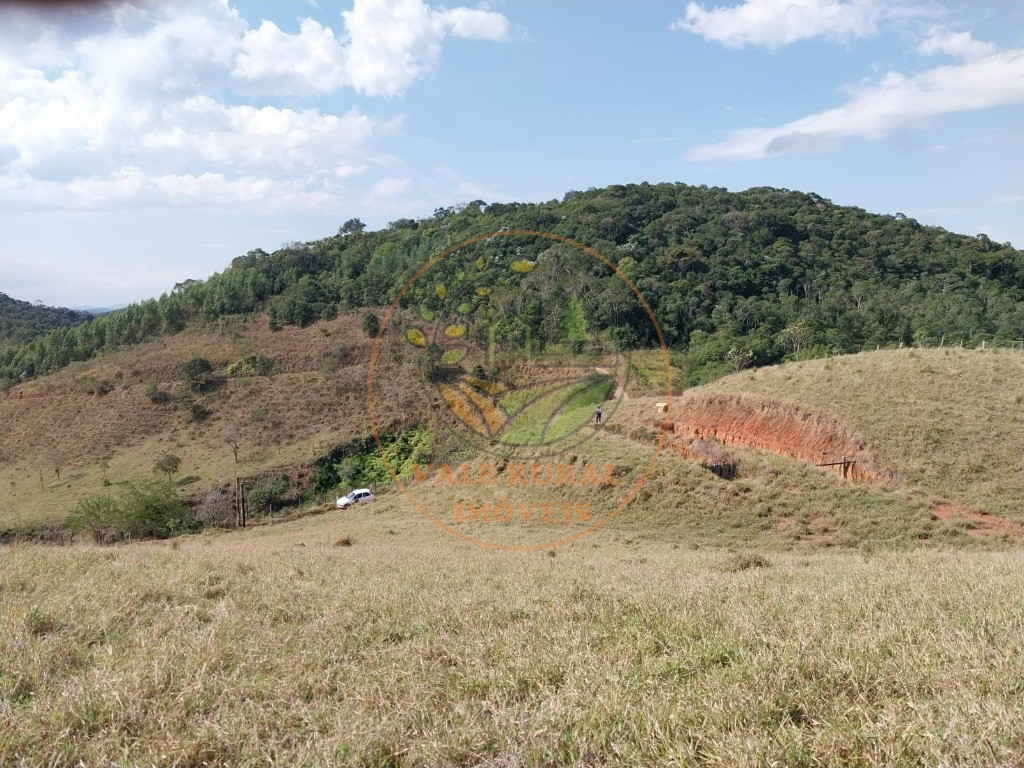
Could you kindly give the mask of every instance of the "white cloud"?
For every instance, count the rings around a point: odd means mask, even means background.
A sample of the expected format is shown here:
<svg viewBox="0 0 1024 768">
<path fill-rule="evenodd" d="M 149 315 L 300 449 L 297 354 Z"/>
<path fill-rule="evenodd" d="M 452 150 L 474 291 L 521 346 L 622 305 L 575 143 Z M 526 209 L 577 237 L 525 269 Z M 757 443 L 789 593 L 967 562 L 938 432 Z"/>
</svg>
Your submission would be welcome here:
<svg viewBox="0 0 1024 768">
<path fill-rule="evenodd" d="M 232 72 L 234 77 L 280 91 L 297 92 L 327 92 L 346 86 L 366 95 L 398 96 L 417 79 L 433 71 L 440 57 L 442 40 L 447 36 L 501 41 L 509 39 L 511 26 L 507 18 L 498 12 L 461 7 L 436 11 L 421 0 L 357 0 L 351 10 L 342 12 L 345 33 L 339 37 L 312 19 L 302 21 L 298 35 L 285 33 L 273 22 L 263 21 L 259 28 L 245 32 Z"/>
<path fill-rule="evenodd" d="M 839 0 L 745 0 L 740 5 L 732 7 L 715 7 L 709 10 L 694 2 L 687 4 L 685 16 L 672 24 L 670 29 L 687 31 L 730 48 L 753 46 L 776 48 L 802 40 L 819 37 L 841 42 L 856 38 L 870 37 L 877 33 L 878 21 L 889 12 L 885 6 L 874 0 L 852 0 L 846 3 Z"/>
<path fill-rule="evenodd" d="M 391 198 L 399 196 L 409 191 L 412 187 L 412 183 L 411 179 L 402 177 L 386 177 L 377 181 L 370 190 L 370 197 L 377 198 Z"/>
<path fill-rule="evenodd" d="M 177 158 L 194 158 L 202 164 L 225 168 L 239 168 L 270 173 L 290 173 L 313 170 L 327 166 L 343 166 L 369 144 L 375 133 L 376 123 L 355 107 L 343 115 L 321 114 L 315 110 L 299 111 L 274 107 L 224 106 L 208 97 L 200 96 L 188 100 L 178 108 L 165 110 L 162 122 L 174 124 L 170 129 L 155 130 L 141 135 L 140 144 L 145 148 L 173 150 Z"/>
<path fill-rule="evenodd" d="M 472 9 L 461 7 L 439 12 L 438 14 L 444 27 L 457 37 L 503 41 L 509 39 L 510 33 L 510 24 L 507 18 L 496 12 L 479 9 Z"/>
<path fill-rule="evenodd" d="M 957 111 L 984 109 L 1024 102 L 1024 49 L 991 55 L 979 60 L 934 68 L 913 76 L 889 72 L 878 84 L 860 87 L 852 92 L 852 97 L 840 107 L 813 114 L 777 127 L 736 130 L 727 141 L 694 148 L 687 157 L 693 161 L 754 159 L 806 148 L 811 144 L 852 137 L 870 140 L 883 139 L 898 131 L 921 127 L 929 118 Z"/>
<path fill-rule="evenodd" d="M 5 204 L 14 207 L 96 208 L 105 205 L 249 205 L 260 200 L 293 208 L 328 207 L 344 181 L 387 163 L 388 156 L 381 144 L 401 122 L 401 116 L 379 121 L 354 107 L 335 115 L 310 109 L 251 103 L 257 95 L 324 93 L 347 87 L 366 94 L 398 95 L 436 66 L 445 36 L 500 40 L 509 38 L 509 21 L 499 13 L 467 8 L 435 9 L 420 0 L 356 0 L 352 10 L 343 14 L 342 35 L 312 19 L 301 20 L 297 34 L 289 34 L 268 20 L 254 28 L 225 0 L 194 0 L 157 4 L 138 0 L 100 5 L 87 15 L 70 8 L 59 14 L 38 14 L 15 8 L 0 29 L 0 173 Z M 381 179 L 381 190 L 397 194 L 393 179 Z"/>
<path fill-rule="evenodd" d="M 279 90 L 294 89 L 317 92 L 330 92 L 347 84 L 345 69 L 345 52 L 335 34 L 312 19 L 304 19 L 300 25 L 300 32 L 294 35 L 283 32 L 271 21 L 263 21 L 257 29 L 247 31 L 242 37 L 241 46 L 232 71 L 233 76 L 248 81 L 257 81 L 265 87 L 272 87 Z"/>
<path fill-rule="evenodd" d="M 103 176 L 95 176 L 62 182 L 45 181 L 22 176 L 6 176 L 0 179 L 0 196 L 15 203 L 10 207 L 33 209 L 37 208 L 99 210 L 114 208 L 179 207 L 199 206 L 226 209 L 242 207 L 256 211 L 305 210 L 325 210 L 335 204 L 340 191 L 327 183 L 301 179 L 275 179 L 260 177 L 244 177 L 230 178 L 221 173 L 181 174 L 155 174 L 130 165 Z"/>
<path fill-rule="evenodd" d="M 432 71 L 440 55 L 442 39 L 449 33 L 455 36 L 499 40 L 508 39 L 510 25 L 505 17 L 495 12 L 463 8 L 435 11 L 420 0 L 359 0 L 350 11 L 342 12 L 346 29 L 345 63 L 348 82 L 358 91 L 373 95 L 398 95 L 416 79 Z"/>
<path fill-rule="evenodd" d="M 40 71 L 9 65 L 0 68 L 0 147 L 4 155 L 4 172 L 55 181 L 94 176 L 102 179 L 111 171 L 133 166 L 154 174 L 211 172 L 279 178 L 294 174 L 318 175 L 331 170 L 335 176 L 352 176 L 367 165 L 361 160 L 377 141 L 392 132 L 398 121 L 379 123 L 354 107 L 339 115 L 269 106 L 225 105 L 204 94 L 182 99 L 127 99 L 117 91 L 103 88 L 80 72 L 68 72 L 48 81 Z"/>
<path fill-rule="evenodd" d="M 1024 195 L 1017 194 L 1013 195 L 1001 195 L 990 198 L 989 202 L 995 204 L 1019 204 L 1024 203 Z"/>
<path fill-rule="evenodd" d="M 933 28 L 926 39 L 919 45 L 918 50 L 924 54 L 945 54 L 958 58 L 970 61 L 992 55 L 996 50 L 995 45 L 974 39 L 971 31 L 954 33 Z"/>
</svg>

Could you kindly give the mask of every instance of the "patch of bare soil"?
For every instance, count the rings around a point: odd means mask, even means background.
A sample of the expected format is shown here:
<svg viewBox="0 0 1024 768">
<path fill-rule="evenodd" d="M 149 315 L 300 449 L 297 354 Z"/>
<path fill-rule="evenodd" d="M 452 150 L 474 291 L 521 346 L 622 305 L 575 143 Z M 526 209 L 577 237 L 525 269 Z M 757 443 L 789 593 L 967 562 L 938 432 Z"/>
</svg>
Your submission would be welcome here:
<svg viewBox="0 0 1024 768">
<path fill-rule="evenodd" d="M 848 427 L 827 417 L 773 401 L 740 396 L 703 396 L 682 399 L 673 403 L 672 412 L 661 427 L 677 438 L 667 441 L 687 456 L 686 441 L 715 439 L 724 445 L 735 444 L 767 451 L 820 465 L 845 459 L 854 462 L 847 470 L 847 478 L 867 482 L 881 482 L 894 479 L 893 473 L 878 466 L 871 455 L 865 440 Z M 823 467 L 827 470 L 843 475 L 843 466 L 838 465 Z"/>
<path fill-rule="evenodd" d="M 939 500 L 932 503 L 932 512 L 939 520 L 963 520 L 967 522 L 969 534 L 978 536 L 1006 534 L 1015 538 L 1024 535 L 1024 527 L 1013 521 L 988 513 L 970 510 L 954 502 L 943 500 Z"/>
<path fill-rule="evenodd" d="M 724 445 L 734 444 L 807 461 L 850 480 L 869 483 L 883 483 L 897 478 L 896 473 L 880 466 L 874 459 L 865 440 L 847 426 L 825 416 L 774 401 L 734 395 L 684 398 L 673 404 L 672 413 L 661 421 L 661 429 L 670 434 L 665 444 L 687 458 L 701 458 L 694 447 L 713 439 Z M 974 536 L 1007 535 L 1017 538 L 1024 535 L 1024 527 L 1017 523 L 986 512 L 970 510 L 952 501 L 940 500 L 933 503 L 933 513 L 941 520 L 960 519 L 968 521 L 968 532 Z M 844 460 L 855 462 L 845 467 L 837 462 Z"/>
</svg>

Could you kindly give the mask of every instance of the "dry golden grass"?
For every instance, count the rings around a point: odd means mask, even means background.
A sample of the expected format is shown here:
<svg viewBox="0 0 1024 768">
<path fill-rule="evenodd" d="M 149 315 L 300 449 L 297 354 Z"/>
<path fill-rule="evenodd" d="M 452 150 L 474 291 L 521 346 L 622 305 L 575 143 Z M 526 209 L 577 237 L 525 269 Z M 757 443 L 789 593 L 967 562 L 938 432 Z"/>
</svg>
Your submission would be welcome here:
<svg viewBox="0 0 1024 768">
<path fill-rule="evenodd" d="M 847 424 L 868 440 L 869 446 L 881 465 L 900 474 L 913 486 L 978 509 L 1024 521 L 1024 486 L 1021 481 L 1024 436 L 1024 358 L 1019 351 L 942 348 L 877 351 L 741 372 L 694 391 L 699 392 L 753 394 L 817 410 Z"/>
<path fill-rule="evenodd" d="M 386 498 L 372 506 L 234 534 L 204 535 L 176 542 L 107 548 L 15 546 L 3 549 L 0 575 L 0 765 L 372 765 L 376 766 L 761 765 L 1021 765 L 1024 752 L 1022 678 L 1024 565 L 1020 552 L 760 555 L 741 550 L 696 552 L 655 541 L 626 541 L 604 532 L 553 552 L 504 553 L 463 544 Z"/>
<path fill-rule="evenodd" d="M 510 552 L 471 545 L 433 526 L 397 491 L 347 512 L 323 511 L 283 524 L 119 547 L 15 545 L 0 550 L 0 765 L 676 766 L 813 766 L 1024 765 L 1024 635 L 1022 551 L 1010 540 L 968 537 L 962 523 L 936 519 L 928 493 L 1005 511 L 1017 500 L 1019 423 L 1013 421 L 1020 360 L 1000 353 L 907 349 L 742 373 L 705 390 L 783 399 L 825 413 L 867 437 L 873 455 L 923 489 L 845 483 L 801 462 L 730 445 L 742 465 L 739 479 L 726 482 L 669 451 L 660 457 L 635 502 L 604 528 L 566 546 L 545 544 L 579 529 L 571 525 L 532 528 L 489 522 L 466 523 L 461 531 L 503 545 L 537 544 L 539 551 Z M 0 524 L 56 517 L 102 481 L 148 474 L 157 455 L 173 451 L 198 484 L 311 458 L 331 443 L 366 430 L 361 359 L 322 373 L 322 355 L 340 347 L 366 351 L 350 319 L 293 333 L 286 343 L 260 329 L 210 341 L 201 351 L 219 366 L 253 351 L 280 357 L 284 374 L 232 382 L 206 399 L 215 415 L 199 426 L 146 407 L 141 386 L 161 369 L 166 383 L 192 350 L 186 334 L 139 356 L 98 362 L 138 373 L 105 398 L 72 394 L 75 372 L 20 387 L 1 401 L 7 461 L 0 474 Z M 649 460 L 652 444 L 635 433 L 652 415 L 654 399 L 625 401 L 579 450 L 581 460 L 612 464 L 622 487 L 636 480 Z M 43 493 L 31 471 L 35 429 L 63 426 L 60 444 L 79 453 Z M 528 503 L 589 501 L 597 514 L 614 506 L 615 489 L 526 486 L 516 493 Z M 420 504 L 442 516 L 458 499 L 481 504 L 494 497 L 493 488 L 424 483 L 414 486 Z M 238 466 L 221 438 L 222 427 L 248 417 Z M 921 432 L 931 427 L 955 446 L 939 458 Z M 381 383 L 403 395 L 400 374 Z M 101 467 L 94 442 L 110 455 Z"/>
<path fill-rule="evenodd" d="M 90 363 L 74 365 L 60 373 L 15 387 L 0 400 L 0 529 L 64 520 L 82 497 L 102 490 L 105 481 L 113 483 L 150 476 L 155 460 L 169 452 L 182 458 L 179 479 L 191 478 L 190 488 L 206 487 L 274 468 L 311 460 L 337 443 L 368 433 L 366 382 L 372 343 L 359 328 L 359 317 L 344 317 L 302 329 L 289 327 L 272 334 L 260 319 L 228 325 L 223 332 L 191 331 L 106 355 Z M 212 414 L 200 423 L 188 423 L 185 412 L 173 402 L 154 404 L 144 394 L 146 383 L 154 379 L 172 398 L 183 390 L 178 378 L 182 364 L 195 353 L 206 357 L 220 371 L 244 355 L 262 353 L 275 360 L 274 376 L 228 379 L 217 390 L 196 397 Z M 75 381 L 84 377 L 109 380 L 115 387 L 109 394 L 98 396 L 80 392 Z M 223 436 L 233 429 L 241 436 L 238 464 Z M 384 413 L 383 426 L 393 423 L 398 414 Z M 54 456 L 62 464 L 59 480 L 54 467 Z"/>
<path fill-rule="evenodd" d="M 859 547 L 903 548 L 919 544 L 968 544 L 967 518 L 941 522 L 929 504 L 937 495 L 1019 519 L 1021 490 L 1015 481 L 1022 433 L 1011 383 L 1020 359 L 1011 353 L 956 350 L 904 350 L 873 353 L 740 373 L 692 393 L 744 392 L 799 404 L 802 409 L 826 413 L 868 438 L 868 447 L 884 469 L 896 469 L 911 486 L 891 485 L 878 489 L 845 484 L 797 462 L 729 446 L 742 459 L 739 482 L 720 481 L 690 462 L 665 455 L 636 501 L 613 524 L 628 534 L 687 545 L 754 545 L 774 548 Z M 187 490 L 206 487 L 247 475 L 309 461 L 332 445 L 368 431 L 365 385 L 370 342 L 356 327 L 355 317 L 272 334 L 256 322 L 216 334 L 185 334 L 100 359 L 85 373 L 123 381 L 119 388 L 102 398 L 76 391 L 73 380 L 84 373 L 73 370 L 16 388 L 0 402 L 0 414 L 9 425 L 0 447 L 8 460 L 0 468 L 0 529 L 62 520 L 83 496 L 103 489 L 104 483 L 149 476 L 156 458 L 168 452 L 180 456 Z M 214 414 L 201 424 L 187 424 L 181 410 L 147 401 L 143 382 L 160 375 L 165 389 L 174 391 L 181 362 L 200 350 L 220 368 L 244 354 L 260 352 L 274 358 L 285 374 L 229 380 L 221 389 L 202 398 Z M 650 451 L 629 439 L 636 429 L 652 425 L 654 398 L 631 398 L 608 410 L 600 437 L 586 449 L 588 457 L 628 468 L 630 481 L 647 462 Z M 424 413 L 429 406 L 409 373 L 378 376 L 378 381 L 407 403 L 404 414 Z M 531 534 L 498 526 L 486 531 L 486 539 L 508 544 L 544 542 Z M 44 450 L 51 445 L 65 456 L 62 478 L 57 481 Z M 222 435 L 236 424 L 242 437 L 237 465 Z M 441 489 L 431 503 L 442 510 L 452 508 Z M 930 436 L 951 435 L 943 445 L 930 446 Z M 338 367 L 322 365 L 327 354 L 338 358 Z M 488 496 L 470 493 L 467 498 L 481 504 Z M 573 501 L 569 494 L 556 495 L 555 501 Z M 401 418 L 393 409 L 382 417 Z"/>
</svg>

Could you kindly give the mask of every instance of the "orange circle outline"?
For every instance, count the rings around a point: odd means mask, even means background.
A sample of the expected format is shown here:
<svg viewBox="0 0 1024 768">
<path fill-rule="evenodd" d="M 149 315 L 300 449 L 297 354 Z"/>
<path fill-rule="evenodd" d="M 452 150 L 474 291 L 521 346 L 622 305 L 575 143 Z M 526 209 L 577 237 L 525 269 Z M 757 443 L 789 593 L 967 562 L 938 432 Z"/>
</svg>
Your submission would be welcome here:
<svg viewBox="0 0 1024 768">
<path fill-rule="evenodd" d="M 405 294 L 422 275 L 449 255 L 477 242 L 495 237 L 516 235 L 540 237 L 561 242 L 576 247 L 601 262 L 626 283 L 642 304 L 657 334 L 665 363 L 667 390 L 666 397 L 666 411 L 670 411 L 672 394 L 671 371 L 667 347 L 659 325 L 648 303 L 633 282 L 605 257 L 593 249 L 567 237 L 554 233 L 532 230 L 516 229 L 499 231 L 475 236 L 447 249 L 429 261 L 414 274 L 400 290 L 389 307 L 375 339 L 368 372 L 368 406 L 371 429 L 382 459 L 398 487 L 420 514 L 447 532 L 468 542 L 490 548 L 509 551 L 534 551 L 570 543 L 602 527 L 619 514 L 635 497 L 645 483 L 664 446 L 665 432 L 660 430 L 656 449 L 642 475 L 626 498 L 611 512 L 587 528 L 556 541 L 532 545 L 512 545 L 486 541 L 461 532 L 435 517 L 421 506 L 414 494 L 407 489 L 387 459 L 380 436 L 374 410 L 373 383 L 377 358 L 382 338 L 399 303 Z"/>
</svg>

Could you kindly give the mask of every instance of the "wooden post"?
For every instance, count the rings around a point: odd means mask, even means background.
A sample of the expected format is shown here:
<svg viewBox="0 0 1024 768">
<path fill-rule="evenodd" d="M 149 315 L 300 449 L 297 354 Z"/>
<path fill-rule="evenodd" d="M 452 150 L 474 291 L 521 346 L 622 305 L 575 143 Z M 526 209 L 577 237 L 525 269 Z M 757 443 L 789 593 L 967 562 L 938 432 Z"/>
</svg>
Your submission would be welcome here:
<svg viewBox="0 0 1024 768">
<path fill-rule="evenodd" d="M 247 520 L 247 511 L 245 499 L 245 487 L 240 478 L 236 477 L 235 490 L 236 527 L 246 528 Z"/>
</svg>

